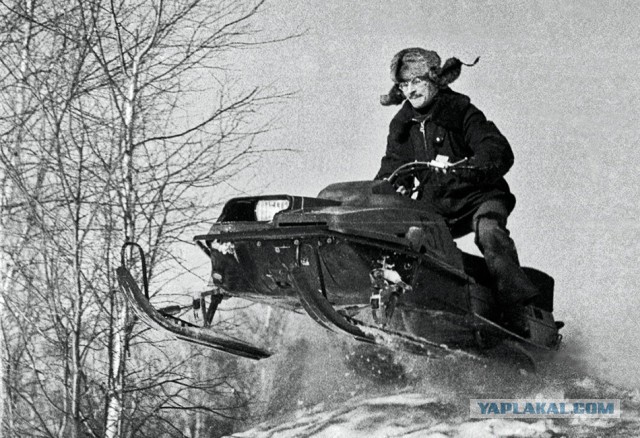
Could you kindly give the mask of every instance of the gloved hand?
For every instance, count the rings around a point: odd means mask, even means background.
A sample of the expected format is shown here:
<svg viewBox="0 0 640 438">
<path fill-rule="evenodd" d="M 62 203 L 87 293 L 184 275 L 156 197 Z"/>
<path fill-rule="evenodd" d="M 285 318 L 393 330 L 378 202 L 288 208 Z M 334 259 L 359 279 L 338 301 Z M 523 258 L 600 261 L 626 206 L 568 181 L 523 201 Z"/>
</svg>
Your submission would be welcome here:
<svg viewBox="0 0 640 438">
<path fill-rule="evenodd" d="M 409 176 L 405 176 L 397 179 L 396 180 L 393 185 L 398 193 L 403 196 L 407 195 L 412 192 L 410 187 L 414 186 L 413 185 L 413 177 Z M 388 177 L 383 179 L 388 181 Z"/>
<path fill-rule="evenodd" d="M 491 184 L 498 180 L 501 176 L 495 167 L 483 165 L 477 165 L 472 157 L 465 165 L 449 169 L 450 172 L 465 182 L 476 184 Z"/>
</svg>

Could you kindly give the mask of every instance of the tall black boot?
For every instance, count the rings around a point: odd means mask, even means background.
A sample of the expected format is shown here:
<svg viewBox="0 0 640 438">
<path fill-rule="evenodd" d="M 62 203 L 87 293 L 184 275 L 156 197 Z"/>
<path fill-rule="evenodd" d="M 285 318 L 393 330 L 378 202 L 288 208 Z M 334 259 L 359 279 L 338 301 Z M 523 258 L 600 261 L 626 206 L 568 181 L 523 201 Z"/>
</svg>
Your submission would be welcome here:
<svg viewBox="0 0 640 438">
<path fill-rule="evenodd" d="M 509 232 L 499 219 L 494 217 L 479 217 L 476 224 L 476 241 L 484 256 L 488 268 L 496 284 L 497 299 L 503 311 L 505 325 L 515 332 L 521 335 L 528 335 L 528 327 L 525 306 L 532 302 L 541 292 L 531 281 L 520 266 L 514 242 L 509 236 Z"/>
</svg>

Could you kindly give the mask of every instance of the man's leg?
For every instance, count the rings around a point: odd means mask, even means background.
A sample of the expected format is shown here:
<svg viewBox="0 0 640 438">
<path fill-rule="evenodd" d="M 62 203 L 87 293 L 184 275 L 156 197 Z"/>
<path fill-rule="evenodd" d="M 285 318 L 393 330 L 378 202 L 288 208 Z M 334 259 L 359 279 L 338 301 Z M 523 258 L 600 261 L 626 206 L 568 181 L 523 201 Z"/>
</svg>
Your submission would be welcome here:
<svg viewBox="0 0 640 438">
<path fill-rule="evenodd" d="M 507 320 L 515 325 L 520 325 L 524 323 L 521 316 L 523 310 L 522 306 L 527 304 L 540 293 L 538 289 L 527 276 L 520 266 L 515 245 L 506 227 L 508 211 L 504 204 L 499 200 L 490 200 L 480 205 L 474 216 L 474 227 L 476 235 L 476 244 L 482 252 L 489 270 L 496 284 L 497 300 L 504 311 Z"/>
</svg>

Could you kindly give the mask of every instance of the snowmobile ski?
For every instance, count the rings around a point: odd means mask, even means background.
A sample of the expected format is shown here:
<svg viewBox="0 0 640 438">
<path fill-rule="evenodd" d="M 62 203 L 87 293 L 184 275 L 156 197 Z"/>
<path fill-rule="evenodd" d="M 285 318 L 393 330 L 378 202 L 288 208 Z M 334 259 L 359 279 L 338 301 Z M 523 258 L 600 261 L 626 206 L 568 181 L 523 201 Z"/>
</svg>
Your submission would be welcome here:
<svg viewBox="0 0 640 438">
<path fill-rule="evenodd" d="M 331 331 L 350 335 L 360 341 L 396 347 L 420 355 L 435 357 L 456 356 L 475 359 L 481 359 L 481 357 L 472 353 L 433 342 L 421 337 L 402 332 L 378 325 L 370 324 L 351 317 L 335 309 L 333 305 L 327 300 L 322 271 L 318 254 L 316 249 L 316 265 L 320 282 L 320 290 L 314 290 L 308 283 L 307 276 L 303 273 L 301 268 L 293 268 L 291 272 L 296 290 L 300 297 L 300 301 L 307 312 L 317 323 Z"/>
<path fill-rule="evenodd" d="M 149 299 L 146 276 L 146 268 L 144 264 L 144 256 L 141 248 L 136 244 L 129 242 L 123 246 L 123 254 L 125 246 L 135 246 L 139 248 L 143 263 L 143 273 L 145 292 L 143 293 L 128 269 L 124 265 L 124 259 L 122 265 L 116 269 L 117 276 L 120 288 L 133 308 L 137 316 L 148 326 L 167 333 L 176 338 L 238 356 L 257 360 L 270 357 L 271 353 L 264 349 L 243 341 L 235 339 L 229 336 L 217 335 L 212 328 L 203 328 L 172 315 L 167 311 L 159 311 L 152 306 Z"/>
</svg>

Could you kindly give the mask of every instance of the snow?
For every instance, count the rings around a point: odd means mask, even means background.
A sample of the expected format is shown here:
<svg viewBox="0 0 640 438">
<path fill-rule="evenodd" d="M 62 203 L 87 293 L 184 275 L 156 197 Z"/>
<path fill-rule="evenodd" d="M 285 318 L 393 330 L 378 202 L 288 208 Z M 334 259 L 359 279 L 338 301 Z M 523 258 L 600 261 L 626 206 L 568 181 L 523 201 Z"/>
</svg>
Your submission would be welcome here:
<svg viewBox="0 0 640 438">
<path fill-rule="evenodd" d="M 507 437 L 535 437 L 552 436 L 558 432 L 551 421 L 538 421 L 534 423 L 527 423 L 523 421 L 515 420 L 505 420 L 491 419 L 482 421 L 464 423 L 458 428 L 456 436 L 462 438 Z"/>
<path fill-rule="evenodd" d="M 299 418 L 274 427 L 262 426 L 232 436 L 239 438 L 301 437 L 332 438 L 340 437 L 363 438 L 411 437 L 458 437 L 462 438 L 505 437 L 546 437 L 558 435 L 558 427 L 550 420 L 539 420 L 530 423 L 525 421 L 495 419 L 464 421 L 457 413 L 455 407 L 434 398 L 415 393 L 406 393 L 351 401 L 336 409 L 320 412 L 309 411 L 305 414 L 299 413 Z"/>
<path fill-rule="evenodd" d="M 363 344 L 344 346 L 352 352 L 345 356 L 343 349 L 329 343 L 295 356 L 295 361 L 304 361 L 306 370 L 299 378 L 306 384 L 296 394 L 287 412 L 283 411 L 260 424 L 247 425 L 247 430 L 231 435 L 237 438 L 286 438 L 290 437 L 353 438 L 421 437 L 445 438 L 599 436 L 636 437 L 640 428 L 640 397 L 637 389 L 622 389 L 584 373 L 570 357 L 559 355 L 536 375 L 524 375 L 506 364 L 494 363 L 478 367 L 479 362 L 473 359 L 439 360 L 395 352 L 391 353 Z M 590 419 L 586 418 L 540 419 L 470 418 L 470 399 L 481 398 L 546 399 L 621 399 L 622 419 Z"/>
</svg>

